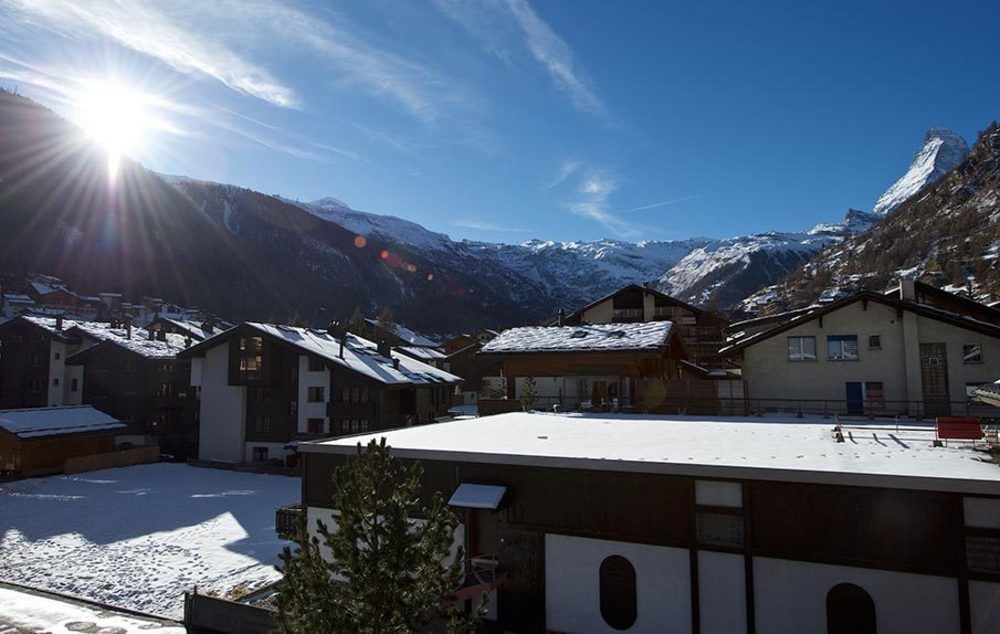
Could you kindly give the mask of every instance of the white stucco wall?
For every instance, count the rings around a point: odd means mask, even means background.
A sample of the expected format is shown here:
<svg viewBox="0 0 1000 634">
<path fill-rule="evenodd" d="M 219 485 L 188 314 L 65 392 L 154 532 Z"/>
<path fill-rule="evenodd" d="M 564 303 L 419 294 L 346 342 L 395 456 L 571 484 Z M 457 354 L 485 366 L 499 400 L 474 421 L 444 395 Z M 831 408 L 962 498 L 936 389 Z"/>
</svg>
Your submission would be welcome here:
<svg viewBox="0 0 1000 634">
<path fill-rule="evenodd" d="M 286 448 L 286 443 L 262 442 L 253 441 L 245 443 L 244 448 L 243 461 L 247 463 L 251 463 L 255 462 L 253 456 L 254 452 L 254 448 L 261 447 L 266 447 L 268 450 L 268 461 L 278 459 L 284 460 L 284 458 L 293 452 Z"/>
<path fill-rule="evenodd" d="M 195 357 L 191 359 L 191 375 L 190 382 L 193 387 L 202 387 L 202 377 L 203 359 L 199 357 Z"/>
<path fill-rule="evenodd" d="M 79 366 L 67 365 L 65 369 L 64 390 L 64 395 L 63 397 L 65 405 L 81 405 L 83 402 L 84 378 L 84 366 Z M 72 382 L 75 378 L 77 382 L 77 388 L 75 392 L 71 391 Z"/>
<path fill-rule="evenodd" d="M 67 388 L 66 381 L 66 367 L 67 346 L 63 342 L 51 341 L 49 352 L 49 375 L 47 381 L 48 406 L 61 406 L 67 404 L 66 393 Z M 58 381 L 58 385 L 54 385 L 54 381 Z"/>
<path fill-rule="evenodd" d="M 300 433 L 308 433 L 308 419 L 313 418 L 323 419 L 323 433 L 327 433 L 329 429 L 329 419 L 327 415 L 327 404 L 330 399 L 330 372 L 325 367 L 318 371 L 309 371 L 309 359 L 307 355 L 299 355 L 299 371 L 297 428 Z M 308 402 L 308 387 L 322 387 L 324 391 L 324 401 L 314 403 Z"/>
<path fill-rule="evenodd" d="M 636 623 L 627 631 L 639 633 L 686 633 L 691 631 L 690 559 L 689 550 L 640 544 L 547 534 L 545 538 L 546 598 L 546 623 L 549 630 L 560 632 L 589 633 L 594 632 L 609 633 L 618 631 L 607 625 L 600 613 L 599 568 L 605 557 L 619 555 L 629 560 L 636 571 L 638 617 Z"/>
<path fill-rule="evenodd" d="M 246 389 L 244 386 L 228 386 L 228 345 L 224 344 L 208 350 L 202 362 L 202 395 L 200 403 L 199 444 L 199 458 L 203 460 L 238 463 L 244 461 Z"/>
<path fill-rule="evenodd" d="M 698 565 L 700 634 L 732 634 L 746 631 L 746 606 L 745 565 L 743 555 L 706 551 L 698 552 Z"/>
<path fill-rule="evenodd" d="M 923 401 L 920 374 L 919 343 L 943 342 L 947 348 L 949 383 L 952 402 L 965 402 L 965 383 L 994 381 L 1000 374 L 1000 339 L 985 336 L 960 327 L 905 311 L 901 320 L 893 308 L 870 301 L 866 311 L 862 302 L 856 302 L 823 316 L 821 328 L 819 319 L 815 319 L 744 349 L 742 368 L 750 397 L 754 399 L 823 399 L 845 402 L 847 382 L 883 381 L 886 401 Z M 858 335 L 858 361 L 832 361 L 827 359 L 827 339 L 828 335 Z M 815 361 L 788 361 L 788 337 L 811 336 L 816 337 L 817 357 Z M 983 348 L 983 364 L 964 364 L 962 360 L 962 344 L 981 344 Z M 881 349 L 868 349 L 869 335 L 880 335 Z"/>
<path fill-rule="evenodd" d="M 756 634 L 794 634 L 826 631 L 826 597 L 831 588 L 840 583 L 853 583 L 864 589 L 872 598 L 876 609 L 877 631 L 882 632 L 904 632 L 908 634 L 959 634 L 960 618 L 957 580 L 944 577 L 756 557 L 753 563 Z"/>
</svg>

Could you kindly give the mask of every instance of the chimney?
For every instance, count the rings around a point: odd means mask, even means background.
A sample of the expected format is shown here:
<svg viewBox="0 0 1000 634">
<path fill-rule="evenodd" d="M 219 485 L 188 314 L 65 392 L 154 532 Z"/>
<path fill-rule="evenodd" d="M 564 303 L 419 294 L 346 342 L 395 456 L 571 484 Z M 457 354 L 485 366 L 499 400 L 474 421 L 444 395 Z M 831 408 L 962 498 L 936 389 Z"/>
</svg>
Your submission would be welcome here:
<svg viewBox="0 0 1000 634">
<path fill-rule="evenodd" d="M 565 313 L 564 309 L 560 308 L 558 312 L 558 325 L 560 326 L 564 326 L 565 324 Z"/>
<path fill-rule="evenodd" d="M 380 339 L 377 345 L 377 351 L 379 355 L 384 357 L 389 358 L 391 353 L 391 347 L 385 339 Z"/>
<path fill-rule="evenodd" d="M 915 279 L 911 278 L 900 278 L 899 299 L 905 301 L 916 301 Z"/>
<path fill-rule="evenodd" d="M 185 348 L 187 348 L 191 347 L 192 343 L 192 338 L 188 335 L 185 339 Z"/>
<path fill-rule="evenodd" d="M 346 342 L 347 336 L 346 330 L 340 334 L 339 343 L 339 356 L 342 360 L 344 357 L 344 350 Z"/>
<path fill-rule="evenodd" d="M 400 361 L 398 357 L 392 359 L 393 363 L 393 368 L 398 370 Z"/>
<path fill-rule="evenodd" d="M 211 335 L 214 331 L 215 327 L 213 320 L 205 320 L 202 325 L 202 330 L 206 333 Z"/>
<path fill-rule="evenodd" d="M 158 331 L 157 332 L 157 339 L 160 341 L 164 341 L 164 343 L 167 339 L 167 332 L 164 330 L 160 330 Z"/>
<path fill-rule="evenodd" d="M 132 327 L 131 322 L 127 322 L 126 325 L 126 337 L 127 339 L 131 339 L 132 331 Z"/>
<path fill-rule="evenodd" d="M 63 316 L 61 315 L 57 315 L 55 321 L 56 330 L 61 332 L 63 329 Z"/>
</svg>

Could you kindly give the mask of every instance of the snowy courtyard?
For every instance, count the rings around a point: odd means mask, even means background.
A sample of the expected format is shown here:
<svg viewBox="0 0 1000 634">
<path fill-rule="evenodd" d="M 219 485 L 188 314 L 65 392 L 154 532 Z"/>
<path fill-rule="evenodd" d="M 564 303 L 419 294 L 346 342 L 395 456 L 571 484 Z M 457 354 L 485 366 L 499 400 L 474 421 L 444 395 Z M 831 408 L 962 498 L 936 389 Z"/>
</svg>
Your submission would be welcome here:
<svg viewBox="0 0 1000 634">
<path fill-rule="evenodd" d="M 274 533 L 274 508 L 299 500 L 301 480 L 290 477 L 244 473 L 159 463 L 80 474 L 24 480 L 0 485 L 0 580 L 64 593 L 171 618 L 183 616 L 183 592 L 197 586 L 200 592 L 224 596 L 263 585 L 280 577 L 274 567 L 284 543 Z"/>
</svg>

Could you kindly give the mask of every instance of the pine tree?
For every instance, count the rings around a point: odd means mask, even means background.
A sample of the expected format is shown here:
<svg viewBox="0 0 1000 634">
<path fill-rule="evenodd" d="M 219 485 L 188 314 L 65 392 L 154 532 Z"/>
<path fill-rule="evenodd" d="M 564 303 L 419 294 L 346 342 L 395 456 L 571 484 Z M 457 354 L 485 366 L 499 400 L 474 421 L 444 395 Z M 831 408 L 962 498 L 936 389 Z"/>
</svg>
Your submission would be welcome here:
<svg viewBox="0 0 1000 634">
<path fill-rule="evenodd" d="M 527 377 L 523 382 L 521 401 L 523 408 L 526 411 L 533 409 L 538 399 L 537 387 L 534 377 Z"/>
<path fill-rule="evenodd" d="M 281 556 L 284 581 L 277 598 L 279 631 L 288 634 L 303 634 L 315 632 L 381 634 L 418 632 L 435 619 L 451 620 L 451 631 L 472 632 L 485 611 L 485 594 L 471 614 L 461 614 L 447 597 L 461 583 L 463 552 L 460 547 L 454 559 L 450 559 L 457 518 L 445 505 L 441 493 L 436 493 L 429 506 L 421 506 L 418 495 L 423 467 L 417 462 L 408 469 L 395 463 L 384 438 L 378 443 L 372 440 L 335 473 L 335 503 L 339 513 L 336 528 L 318 524 L 319 537 L 300 536 L 297 551 L 286 547 Z M 415 516 L 423 519 L 418 523 L 411 521 Z"/>
<path fill-rule="evenodd" d="M 396 324 L 392 313 L 388 306 L 385 306 L 379 314 L 377 319 L 379 327 L 383 330 L 383 332 L 391 335 L 395 335 L 396 329 Z"/>
</svg>

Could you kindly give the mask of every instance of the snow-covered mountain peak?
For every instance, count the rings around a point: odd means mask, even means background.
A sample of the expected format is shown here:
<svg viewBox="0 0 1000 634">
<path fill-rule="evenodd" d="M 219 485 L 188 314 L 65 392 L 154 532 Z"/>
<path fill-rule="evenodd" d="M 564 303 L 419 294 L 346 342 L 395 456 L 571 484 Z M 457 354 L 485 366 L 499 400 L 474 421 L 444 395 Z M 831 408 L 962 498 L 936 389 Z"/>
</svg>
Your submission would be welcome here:
<svg viewBox="0 0 1000 634">
<path fill-rule="evenodd" d="M 885 215 L 891 212 L 925 186 L 936 181 L 953 168 L 963 161 L 970 151 L 964 138 L 952 131 L 945 128 L 934 127 L 927 131 L 921 149 L 915 155 L 906 173 L 898 180 L 879 198 L 874 207 L 874 213 Z"/>
<path fill-rule="evenodd" d="M 314 201 L 293 203 L 321 218 L 339 225 L 352 232 L 368 237 L 375 237 L 409 245 L 421 249 L 440 250 L 447 249 L 452 240 L 445 234 L 431 231 L 414 222 L 397 217 L 354 210 L 345 203 L 333 197 L 325 197 Z"/>
</svg>

